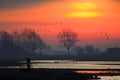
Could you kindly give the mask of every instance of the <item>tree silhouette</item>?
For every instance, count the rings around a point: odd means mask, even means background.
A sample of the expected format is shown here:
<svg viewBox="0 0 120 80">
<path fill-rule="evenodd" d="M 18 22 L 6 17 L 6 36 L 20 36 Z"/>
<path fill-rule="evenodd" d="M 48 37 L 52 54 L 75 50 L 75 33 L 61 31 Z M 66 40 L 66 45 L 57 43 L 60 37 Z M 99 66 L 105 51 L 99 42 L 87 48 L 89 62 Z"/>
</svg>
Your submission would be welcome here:
<svg viewBox="0 0 120 80">
<path fill-rule="evenodd" d="M 39 50 L 40 55 L 41 54 L 41 50 L 44 48 L 46 48 L 46 45 L 43 41 L 39 35 L 40 34 L 38 34 L 33 30 L 26 28 L 21 31 L 14 31 L 11 33 L 6 32 L 8 31 L 0 31 L 0 57 L 9 57 L 13 58 L 11 57 L 17 57 L 15 56 L 19 57 L 32 56 L 33 54 L 31 53 L 35 53 L 36 50 Z"/>
<path fill-rule="evenodd" d="M 21 42 L 20 44 L 20 33 L 17 31 L 13 31 L 11 35 L 12 35 L 14 44 L 18 46 L 20 46 Z"/>
<path fill-rule="evenodd" d="M 84 54 L 85 53 L 85 49 L 83 47 L 77 46 L 76 49 L 77 54 L 80 55 Z"/>
<path fill-rule="evenodd" d="M 67 49 L 67 53 L 70 54 L 70 50 L 79 40 L 78 41 L 78 37 L 77 33 L 74 32 L 70 29 L 65 29 L 67 30 L 63 29 L 62 31 L 58 33 L 58 36 L 59 42 L 61 45 L 63 47 Z"/>
<path fill-rule="evenodd" d="M 15 52 L 16 54 L 19 53 L 20 51 L 24 51 L 22 49 L 14 44 L 14 40 L 12 36 L 12 35 L 5 31 L 1 31 L 0 34 L 0 52 L 1 54 L 0 55 L 5 56 L 6 56 L 6 57 L 11 55 L 15 56 Z M 19 49 L 19 50 L 18 51 L 18 49 Z"/>
<path fill-rule="evenodd" d="M 5 31 L 1 31 L 0 34 L 0 51 L 1 55 L 3 55 L 7 56 L 7 53 L 8 55 L 10 51 L 11 53 L 13 46 L 13 40 L 11 35 Z"/>
<path fill-rule="evenodd" d="M 13 39 L 11 35 L 5 31 L 1 31 L 0 34 L 0 44 L 4 46 L 4 47 L 8 47 L 6 46 L 13 44 Z"/>
<path fill-rule="evenodd" d="M 92 54 L 96 53 L 96 48 L 92 45 L 88 45 L 84 48 L 86 49 L 86 53 L 88 54 Z"/>
<path fill-rule="evenodd" d="M 20 35 L 20 39 L 19 39 L 21 43 L 21 46 L 25 49 L 30 51 L 31 52 L 35 52 L 35 50 L 39 48 L 41 53 L 41 49 L 42 49 L 44 45 L 45 48 L 45 44 L 38 34 L 33 30 L 25 28 L 21 33 Z"/>
</svg>

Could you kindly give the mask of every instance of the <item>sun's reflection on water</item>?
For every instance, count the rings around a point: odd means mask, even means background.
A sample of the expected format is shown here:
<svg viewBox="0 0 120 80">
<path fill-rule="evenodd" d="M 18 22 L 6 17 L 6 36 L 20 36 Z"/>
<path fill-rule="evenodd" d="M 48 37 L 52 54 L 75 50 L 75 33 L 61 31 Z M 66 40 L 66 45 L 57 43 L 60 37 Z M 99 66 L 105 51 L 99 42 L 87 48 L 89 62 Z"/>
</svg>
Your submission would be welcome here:
<svg viewBox="0 0 120 80">
<path fill-rule="evenodd" d="M 103 71 L 105 70 L 100 71 L 98 70 L 97 72 L 96 70 L 94 71 L 95 70 L 91 71 L 87 70 L 89 71 L 85 70 L 83 71 L 75 71 L 76 73 L 85 74 L 119 74 L 120 72 L 118 71 L 105 71 L 107 70 Z"/>
</svg>

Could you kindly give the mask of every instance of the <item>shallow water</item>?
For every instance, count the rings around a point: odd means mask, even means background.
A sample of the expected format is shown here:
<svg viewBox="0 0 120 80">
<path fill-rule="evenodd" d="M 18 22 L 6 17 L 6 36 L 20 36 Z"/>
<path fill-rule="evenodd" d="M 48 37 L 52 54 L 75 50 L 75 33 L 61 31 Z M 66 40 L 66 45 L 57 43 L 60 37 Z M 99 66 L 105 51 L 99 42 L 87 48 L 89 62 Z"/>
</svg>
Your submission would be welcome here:
<svg viewBox="0 0 120 80">
<path fill-rule="evenodd" d="M 35 60 L 31 62 L 35 63 L 31 66 L 34 68 L 66 68 L 69 69 L 67 68 L 82 69 L 120 69 L 120 61 L 75 61 L 61 60 Z M 102 79 L 99 80 L 120 80 L 120 76 L 98 76 Z M 36 63 L 38 64 L 35 64 Z"/>
<path fill-rule="evenodd" d="M 120 76 L 100 76 L 101 79 L 99 80 L 120 80 Z"/>
<path fill-rule="evenodd" d="M 120 61 L 76 61 L 62 60 L 33 60 L 32 63 L 32 67 L 35 68 L 66 68 L 69 69 L 67 68 L 80 69 L 120 69 Z"/>
<path fill-rule="evenodd" d="M 34 68 L 50 68 L 55 69 L 53 68 L 58 69 L 58 68 L 61 69 L 120 69 L 120 61 L 77 61 L 63 60 L 32 60 L 31 63 L 31 67 Z M 120 80 L 120 76 L 98 76 L 102 79 L 99 80 Z M 21 66 L 17 66 L 13 67 L 11 66 L 7 66 L 7 68 L 24 68 L 27 66 L 25 65 Z M 26 63 L 26 61 L 21 61 L 21 63 Z"/>
</svg>

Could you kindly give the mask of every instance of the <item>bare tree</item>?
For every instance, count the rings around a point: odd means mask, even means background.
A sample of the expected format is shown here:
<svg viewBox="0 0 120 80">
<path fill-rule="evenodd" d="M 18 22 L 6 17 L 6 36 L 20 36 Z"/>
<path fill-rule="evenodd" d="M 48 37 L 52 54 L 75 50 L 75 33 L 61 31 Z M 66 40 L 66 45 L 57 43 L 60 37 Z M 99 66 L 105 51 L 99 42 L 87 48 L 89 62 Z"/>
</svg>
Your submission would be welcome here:
<svg viewBox="0 0 120 80">
<path fill-rule="evenodd" d="M 13 39 L 11 35 L 7 32 L 5 31 L 1 31 L 0 34 L 0 41 L 1 45 L 6 46 L 12 45 L 13 43 Z"/>
<path fill-rule="evenodd" d="M 70 50 L 74 45 L 75 47 L 75 45 L 79 40 L 78 41 L 78 37 L 77 33 L 74 32 L 70 29 L 65 29 L 67 30 L 63 29 L 62 31 L 58 33 L 58 36 L 59 42 L 61 45 L 63 47 L 67 49 L 67 53 L 70 54 Z"/>
<path fill-rule="evenodd" d="M 13 39 L 12 37 L 8 32 L 4 31 L 0 31 L 0 52 L 1 54 L 0 55 L 4 56 L 2 55 L 4 55 L 8 56 L 5 54 L 9 54 L 11 52 L 12 54 L 14 49 L 12 48 L 14 48 Z"/>
<path fill-rule="evenodd" d="M 16 56 L 28 56 L 30 52 L 31 53 L 35 53 L 36 49 L 37 51 L 38 49 L 41 54 L 42 49 L 46 48 L 46 45 L 39 35 L 40 34 L 37 34 L 34 30 L 28 29 L 27 28 L 19 32 L 18 31 L 14 31 L 11 33 L 9 33 L 5 31 L 0 31 L 0 54 L 1 52 L 0 56 L 7 57 L 7 56 L 11 57 Z M 24 54 L 25 53 L 27 54 Z"/>
<path fill-rule="evenodd" d="M 18 46 L 18 45 L 22 44 L 20 42 L 20 33 L 17 31 L 13 31 L 11 35 L 12 35 L 14 44 Z"/>
<path fill-rule="evenodd" d="M 42 47 L 46 45 L 45 44 L 39 35 L 33 30 L 25 28 L 21 33 L 19 37 L 21 37 L 19 39 L 20 41 L 18 42 L 21 42 L 21 46 L 25 49 L 31 51 L 29 52 L 34 52 L 35 50 L 39 48 L 40 52 L 41 52 Z"/>
</svg>

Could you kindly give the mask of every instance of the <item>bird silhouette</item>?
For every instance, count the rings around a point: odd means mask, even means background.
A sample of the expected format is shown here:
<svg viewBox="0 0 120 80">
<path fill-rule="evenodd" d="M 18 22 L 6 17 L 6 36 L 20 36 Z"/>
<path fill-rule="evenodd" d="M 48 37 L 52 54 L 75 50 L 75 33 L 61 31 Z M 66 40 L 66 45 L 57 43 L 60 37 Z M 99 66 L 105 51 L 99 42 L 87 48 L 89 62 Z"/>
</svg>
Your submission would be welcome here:
<svg viewBox="0 0 120 80">
<path fill-rule="evenodd" d="M 59 22 L 56 21 L 57 26 L 58 25 L 63 25 L 61 24 L 63 23 Z"/>
<path fill-rule="evenodd" d="M 106 35 L 106 39 L 110 39 L 108 34 L 106 32 L 105 37 Z"/>
<path fill-rule="evenodd" d="M 110 39 L 109 34 L 105 32 L 101 31 L 92 32 L 95 34 L 99 34 L 106 37 L 106 39 Z"/>
</svg>

